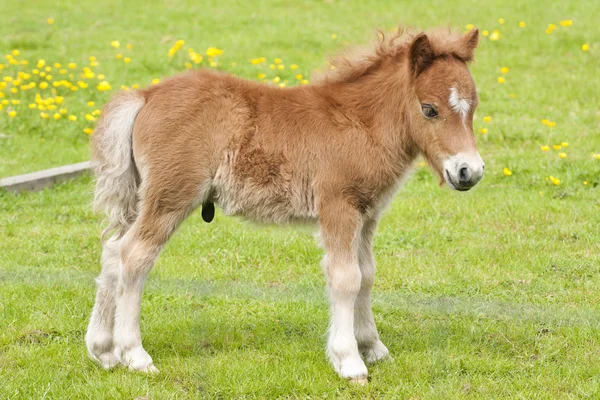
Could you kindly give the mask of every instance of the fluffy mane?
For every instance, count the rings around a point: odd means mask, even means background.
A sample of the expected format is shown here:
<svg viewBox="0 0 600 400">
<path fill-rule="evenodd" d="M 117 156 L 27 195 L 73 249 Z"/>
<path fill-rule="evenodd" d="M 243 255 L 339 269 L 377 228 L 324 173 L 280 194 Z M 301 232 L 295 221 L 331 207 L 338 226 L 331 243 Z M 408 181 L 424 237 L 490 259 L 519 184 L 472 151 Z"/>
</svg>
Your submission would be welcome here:
<svg viewBox="0 0 600 400">
<path fill-rule="evenodd" d="M 424 32 L 410 32 L 402 27 L 398 27 L 397 33 L 387 34 L 380 30 L 377 31 L 377 40 L 370 45 L 350 48 L 345 50 L 328 60 L 326 70 L 318 72 L 313 78 L 313 82 L 326 84 L 353 81 L 376 70 L 385 62 L 394 61 L 402 63 L 406 57 L 413 39 L 423 33 L 427 35 L 435 57 L 453 56 L 467 63 L 473 61 L 473 50 L 464 44 L 464 35 L 458 32 L 453 32 L 449 29 L 440 29 Z"/>
</svg>

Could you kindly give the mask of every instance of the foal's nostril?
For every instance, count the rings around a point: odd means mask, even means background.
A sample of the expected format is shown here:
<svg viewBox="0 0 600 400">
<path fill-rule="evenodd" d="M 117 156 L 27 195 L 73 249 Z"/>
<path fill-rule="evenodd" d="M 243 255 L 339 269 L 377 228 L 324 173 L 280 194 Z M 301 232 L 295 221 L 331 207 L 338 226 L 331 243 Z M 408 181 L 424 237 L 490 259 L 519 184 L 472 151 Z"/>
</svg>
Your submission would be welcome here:
<svg viewBox="0 0 600 400">
<path fill-rule="evenodd" d="M 468 176 L 468 168 L 466 167 L 462 167 L 459 171 L 459 182 L 462 184 L 467 183 L 469 179 Z"/>
</svg>

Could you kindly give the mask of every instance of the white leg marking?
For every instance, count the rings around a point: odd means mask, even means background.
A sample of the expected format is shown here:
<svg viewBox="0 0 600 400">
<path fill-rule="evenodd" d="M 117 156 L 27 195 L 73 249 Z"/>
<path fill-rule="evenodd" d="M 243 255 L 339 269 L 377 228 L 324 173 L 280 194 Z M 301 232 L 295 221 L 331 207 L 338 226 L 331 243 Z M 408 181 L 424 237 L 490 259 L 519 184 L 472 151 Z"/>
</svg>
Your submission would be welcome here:
<svg viewBox="0 0 600 400">
<path fill-rule="evenodd" d="M 358 251 L 361 274 L 361 287 L 355 303 L 355 313 L 354 330 L 359 349 L 364 359 L 368 363 L 372 363 L 384 359 L 389 358 L 389 352 L 385 345 L 381 342 L 372 313 L 371 302 L 371 289 L 373 285 L 375 272 L 375 263 L 372 252 L 372 240 L 377 222 L 376 220 L 368 220 L 363 226 L 360 239 Z"/>
<path fill-rule="evenodd" d="M 114 353 L 113 331 L 115 310 L 115 301 L 116 289 L 119 271 L 119 253 L 120 241 L 110 239 L 105 243 L 102 255 L 102 270 L 100 276 L 96 279 L 98 287 L 95 304 L 92 313 L 85 338 L 87 348 L 91 358 L 100 363 L 104 369 L 108 369 L 118 364 L 118 359 Z"/>
</svg>

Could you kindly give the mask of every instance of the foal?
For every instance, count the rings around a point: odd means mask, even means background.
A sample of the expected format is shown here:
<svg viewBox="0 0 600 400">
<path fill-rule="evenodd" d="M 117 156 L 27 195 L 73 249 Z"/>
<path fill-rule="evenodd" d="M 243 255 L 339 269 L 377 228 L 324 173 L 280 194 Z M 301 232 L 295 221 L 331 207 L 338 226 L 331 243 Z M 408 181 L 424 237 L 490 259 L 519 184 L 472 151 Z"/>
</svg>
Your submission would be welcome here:
<svg viewBox="0 0 600 400">
<path fill-rule="evenodd" d="M 253 220 L 275 224 L 311 220 L 319 224 L 321 241 L 326 251 L 323 263 L 327 278 L 332 313 L 327 353 L 339 376 L 365 383 L 368 363 L 388 357 L 387 347 L 381 342 L 372 316 L 370 295 L 375 269 L 371 242 L 382 211 L 408 173 L 415 158 L 421 153 L 451 189 L 468 190 L 483 177 L 484 164 L 476 148 L 473 132 L 473 114 L 478 102 L 475 86 L 467 68 L 478 42 L 478 30 L 473 30 L 462 36 L 439 32 L 384 38 L 372 49 L 332 60 L 333 67 L 314 85 L 280 89 L 205 69 L 178 75 L 147 89 L 120 93 L 106 105 L 91 140 L 96 178 L 95 205 L 108 213 L 109 226 L 104 233 L 114 233 L 104 244 L 96 300 L 85 339 L 91 357 L 107 369 L 119 363 L 137 371 L 156 372 L 152 359 L 142 346 L 140 330 L 140 306 L 143 284 L 160 251 L 180 223 L 198 206 L 203 205 L 203 219 L 211 221 L 215 202 L 227 215 L 242 215 Z"/>
</svg>

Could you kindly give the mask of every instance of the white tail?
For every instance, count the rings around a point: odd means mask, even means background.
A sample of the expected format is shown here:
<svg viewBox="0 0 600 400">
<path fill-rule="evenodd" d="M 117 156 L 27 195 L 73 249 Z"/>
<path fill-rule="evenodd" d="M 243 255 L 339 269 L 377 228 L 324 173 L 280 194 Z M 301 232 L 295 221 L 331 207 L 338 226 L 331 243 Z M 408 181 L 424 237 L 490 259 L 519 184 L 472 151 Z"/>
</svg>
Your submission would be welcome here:
<svg viewBox="0 0 600 400">
<path fill-rule="evenodd" d="M 135 219 L 137 214 L 139 176 L 133 159 L 132 148 L 132 134 L 135 120 L 145 101 L 142 95 L 134 90 L 120 93 L 103 108 L 102 115 L 92 136 L 92 157 L 96 182 L 94 202 L 94 208 L 105 212 L 108 219 L 108 225 L 102 235 L 103 241 L 106 234 L 114 230 L 118 237 L 122 236 Z"/>
</svg>

